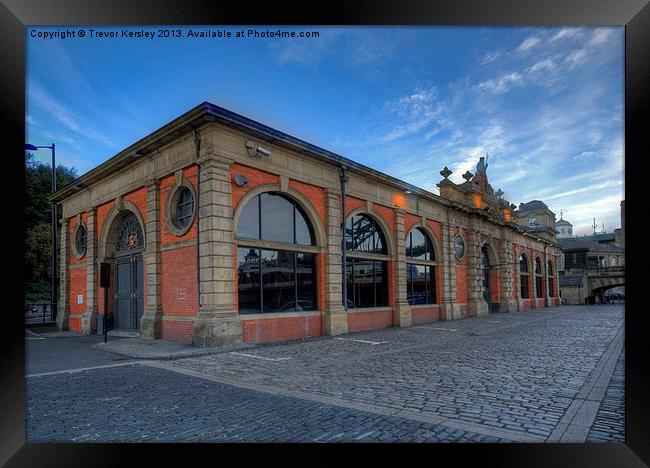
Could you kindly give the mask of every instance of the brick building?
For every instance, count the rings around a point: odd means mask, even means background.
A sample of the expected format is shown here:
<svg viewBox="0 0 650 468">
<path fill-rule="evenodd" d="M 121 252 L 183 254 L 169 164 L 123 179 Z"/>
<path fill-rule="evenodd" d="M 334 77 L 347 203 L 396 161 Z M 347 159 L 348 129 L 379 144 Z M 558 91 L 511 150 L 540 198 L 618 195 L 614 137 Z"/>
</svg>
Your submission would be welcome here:
<svg viewBox="0 0 650 468">
<path fill-rule="evenodd" d="M 466 182 L 458 185 L 449 180 L 450 170 L 443 169 L 439 196 L 206 102 L 196 107 L 127 148 L 52 195 L 62 206 L 59 327 L 94 334 L 104 318 L 103 290 L 99 285 L 99 263 L 111 263 L 111 280 L 108 297 L 109 325 L 115 329 L 137 331 L 145 338 L 178 340 L 204 346 L 275 341 L 461 318 L 558 304 L 556 274 L 559 251 L 554 240 L 520 228 L 512 213 L 515 206 L 503 199 L 501 190 L 494 192 L 488 181 L 486 160 L 480 159 L 476 172 L 463 174 Z"/>
</svg>

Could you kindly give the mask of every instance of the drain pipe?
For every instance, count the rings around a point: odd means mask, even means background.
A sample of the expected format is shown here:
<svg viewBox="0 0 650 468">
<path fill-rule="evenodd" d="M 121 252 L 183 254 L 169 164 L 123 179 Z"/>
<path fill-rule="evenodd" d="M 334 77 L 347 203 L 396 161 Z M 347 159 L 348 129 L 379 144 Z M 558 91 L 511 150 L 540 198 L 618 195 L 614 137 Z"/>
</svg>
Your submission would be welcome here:
<svg viewBox="0 0 650 468">
<path fill-rule="evenodd" d="M 342 251 L 342 275 L 343 281 L 342 294 L 342 298 L 345 312 L 348 313 L 347 294 L 347 280 L 346 257 L 346 235 L 345 231 L 346 217 L 346 184 L 348 180 L 347 171 L 347 166 L 341 165 L 340 171 L 341 193 L 342 191 L 341 206 L 342 211 L 341 220 L 341 233 L 342 239 L 341 243 Z"/>
<path fill-rule="evenodd" d="M 200 211 L 199 207 L 200 193 L 200 182 L 201 168 L 199 163 L 201 142 L 197 126 L 193 124 L 189 124 L 193 131 L 195 150 L 195 157 L 197 168 L 197 183 L 196 192 L 197 196 L 196 205 L 196 254 L 197 276 L 197 302 L 199 307 L 201 306 L 200 285 L 200 255 L 199 248 L 200 228 L 199 230 L 200 222 Z"/>
</svg>

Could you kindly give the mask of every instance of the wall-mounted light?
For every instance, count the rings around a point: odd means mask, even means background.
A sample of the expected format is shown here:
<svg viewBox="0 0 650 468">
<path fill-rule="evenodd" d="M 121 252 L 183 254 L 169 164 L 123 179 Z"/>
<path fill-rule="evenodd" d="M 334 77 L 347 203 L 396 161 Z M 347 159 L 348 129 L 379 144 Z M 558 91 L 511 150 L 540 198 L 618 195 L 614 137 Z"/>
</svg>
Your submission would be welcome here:
<svg viewBox="0 0 650 468">
<path fill-rule="evenodd" d="M 254 157 L 262 157 L 267 158 L 271 156 L 271 151 L 267 148 L 257 145 L 251 141 L 246 141 L 246 148 L 249 156 Z"/>
<path fill-rule="evenodd" d="M 237 186 L 242 187 L 246 186 L 249 182 L 249 181 L 245 176 L 241 174 L 237 174 L 234 178 L 235 183 Z"/>
</svg>

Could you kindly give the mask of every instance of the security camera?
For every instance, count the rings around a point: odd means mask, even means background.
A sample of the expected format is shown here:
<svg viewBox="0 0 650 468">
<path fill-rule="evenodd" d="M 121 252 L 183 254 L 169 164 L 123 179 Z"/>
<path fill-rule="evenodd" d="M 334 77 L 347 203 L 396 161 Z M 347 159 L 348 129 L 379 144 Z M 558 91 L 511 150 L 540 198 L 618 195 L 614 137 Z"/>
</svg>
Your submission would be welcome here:
<svg viewBox="0 0 650 468">
<path fill-rule="evenodd" d="M 271 151 L 263 147 L 259 146 L 256 149 L 257 154 L 267 158 L 270 157 L 271 153 Z"/>
</svg>

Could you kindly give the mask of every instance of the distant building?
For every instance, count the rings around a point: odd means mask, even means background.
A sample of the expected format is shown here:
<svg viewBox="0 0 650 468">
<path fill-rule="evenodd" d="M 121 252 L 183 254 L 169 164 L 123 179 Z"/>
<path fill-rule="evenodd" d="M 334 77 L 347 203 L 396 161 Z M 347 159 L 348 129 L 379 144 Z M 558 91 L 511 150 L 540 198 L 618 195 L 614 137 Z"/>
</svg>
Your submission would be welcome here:
<svg viewBox="0 0 650 468">
<path fill-rule="evenodd" d="M 556 228 L 555 215 L 544 202 L 538 200 L 534 200 L 526 203 L 520 203 L 518 210 L 514 211 L 516 222 L 524 231 L 530 232 L 548 240 L 555 241 L 557 232 Z"/>
<path fill-rule="evenodd" d="M 564 304 L 583 304 L 587 301 L 602 301 L 603 297 L 615 292 L 624 292 L 624 268 L 625 262 L 624 233 L 624 201 L 621 201 L 621 228 L 617 228 L 612 232 L 603 232 L 582 236 L 567 235 L 566 229 L 573 226 L 567 221 L 561 219 L 556 224 L 559 230 L 558 243 L 564 254 L 558 262 L 560 293 Z M 562 228 L 566 232 L 562 236 Z"/>
<path fill-rule="evenodd" d="M 558 231 L 557 238 L 560 239 L 574 236 L 573 235 L 573 225 L 569 222 L 563 219 L 561 213 L 560 220 L 555 223 L 556 230 Z"/>
</svg>

